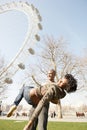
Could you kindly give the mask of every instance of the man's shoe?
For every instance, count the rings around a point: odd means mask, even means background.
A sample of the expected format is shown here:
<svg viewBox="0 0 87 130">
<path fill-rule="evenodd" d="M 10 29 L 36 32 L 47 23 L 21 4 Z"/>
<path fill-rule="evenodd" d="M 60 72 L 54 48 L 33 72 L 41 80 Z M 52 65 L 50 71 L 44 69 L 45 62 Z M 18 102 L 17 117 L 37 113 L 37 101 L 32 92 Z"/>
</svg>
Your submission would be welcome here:
<svg viewBox="0 0 87 130">
<path fill-rule="evenodd" d="M 8 117 L 12 116 L 13 112 L 17 109 L 17 106 L 15 105 L 13 105 L 10 109 L 8 113 L 7 112 L 7 117 Z"/>
</svg>

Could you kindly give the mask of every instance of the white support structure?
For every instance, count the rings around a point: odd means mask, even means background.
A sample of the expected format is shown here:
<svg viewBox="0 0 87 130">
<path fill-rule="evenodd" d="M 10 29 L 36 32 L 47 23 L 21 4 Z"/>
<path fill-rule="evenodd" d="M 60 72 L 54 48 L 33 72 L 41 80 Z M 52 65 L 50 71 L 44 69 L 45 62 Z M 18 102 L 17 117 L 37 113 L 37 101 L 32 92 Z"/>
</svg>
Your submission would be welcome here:
<svg viewBox="0 0 87 130">
<path fill-rule="evenodd" d="M 9 64 L 4 68 L 1 70 L 0 71 L 0 77 L 1 81 L 0 81 L 1 83 L 0 84 L 4 84 L 4 85 L 8 83 L 9 84 L 13 82 L 12 79 L 13 75 L 19 70 L 21 69 L 25 69 L 24 61 L 26 60 L 29 55 L 29 53 L 32 54 L 34 54 L 33 45 L 38 41 L 40 41 L 40 38 L 38 34 L 37 34 L 39 30 L 42 30 L 42 26 L 41 23 L 42 19 L 37 8 L 36 9 L 33 5 L 26 2 L 23 2 L 19 1 L 21 2 L 16 2 L 8 3 L 4 5 L 0 6 L 0 14 L 4 13 L 5 12 L 16 10 L 21 11 L 26 14 L 29 22 L 30 27 L 29 25 L 28 30 L 24 41 L 21 48 L 20 47 L 19 51 Z"/>
</svg>

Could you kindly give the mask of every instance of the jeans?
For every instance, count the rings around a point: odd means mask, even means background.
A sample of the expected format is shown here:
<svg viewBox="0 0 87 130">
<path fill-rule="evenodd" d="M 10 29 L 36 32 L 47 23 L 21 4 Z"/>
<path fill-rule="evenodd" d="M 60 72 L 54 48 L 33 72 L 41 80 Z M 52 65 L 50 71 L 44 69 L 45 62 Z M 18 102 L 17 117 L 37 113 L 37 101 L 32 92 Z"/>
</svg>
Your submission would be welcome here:
<svg viewBox="0 0 87 130">
<path fill-rule="evenodd" d="M 28 104 L 33 105 L 34 105 L 31 100 L 29 94 L 29 93 L 32 88 L 35 88 L 32 86 L 23 86 L 20 90 L 20 91 L 14 102 L 14 103 L 17 107 L 22 99 L 23 97 L 25 99 Z"/>
</svg>

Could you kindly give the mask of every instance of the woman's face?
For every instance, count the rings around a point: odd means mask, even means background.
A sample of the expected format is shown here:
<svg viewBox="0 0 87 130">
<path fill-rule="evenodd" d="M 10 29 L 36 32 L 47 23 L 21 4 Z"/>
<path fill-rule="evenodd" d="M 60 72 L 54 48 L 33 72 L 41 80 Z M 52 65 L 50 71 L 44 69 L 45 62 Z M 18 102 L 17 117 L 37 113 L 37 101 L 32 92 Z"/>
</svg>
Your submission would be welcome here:
<svg viewBox="0 0 87 130">
<path fill-rule="evenodd" d="M 58 86 L 62 88 L 65 88 L 68 82 L 66 78 L 63 78 L 58 81 Z"/>
</svg>

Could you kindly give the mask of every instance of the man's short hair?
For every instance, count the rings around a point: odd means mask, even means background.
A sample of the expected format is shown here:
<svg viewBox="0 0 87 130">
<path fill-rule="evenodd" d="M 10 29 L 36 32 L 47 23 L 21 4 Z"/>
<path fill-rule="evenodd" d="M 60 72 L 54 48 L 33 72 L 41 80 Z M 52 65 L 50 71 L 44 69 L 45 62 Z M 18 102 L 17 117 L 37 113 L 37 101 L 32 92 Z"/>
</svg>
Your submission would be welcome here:
<svg viewBox="0 0 87 130">
<path fill-rule="evenodd" d="M 48 70 L 55 73 L 53 74 L 56 75 L 56 71 L 53 69 Z"/>
<path fill-rule="evenodd" d="M 68 81 L 68 85 L 67 85 L 65 90 L 69 93 L 71 92 L 75 92 L 77 89 L 77 81 L 72 74 L 67 74 L 64 76 Z"/>
</svg>

